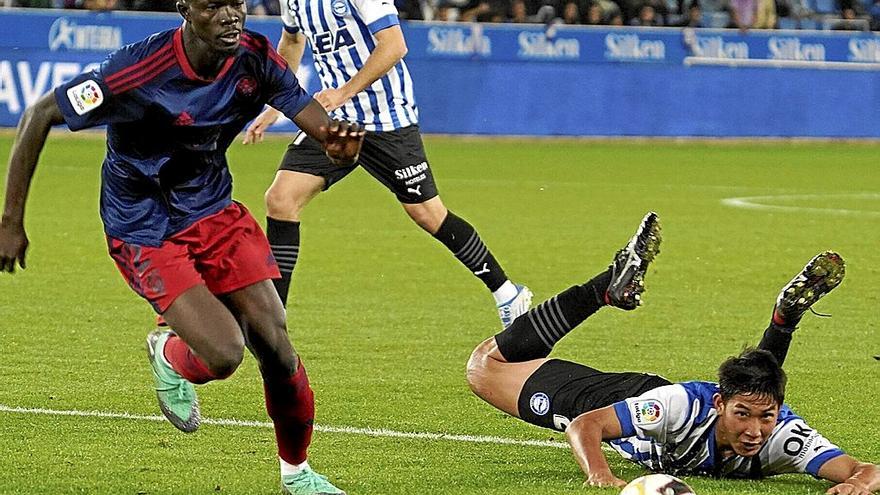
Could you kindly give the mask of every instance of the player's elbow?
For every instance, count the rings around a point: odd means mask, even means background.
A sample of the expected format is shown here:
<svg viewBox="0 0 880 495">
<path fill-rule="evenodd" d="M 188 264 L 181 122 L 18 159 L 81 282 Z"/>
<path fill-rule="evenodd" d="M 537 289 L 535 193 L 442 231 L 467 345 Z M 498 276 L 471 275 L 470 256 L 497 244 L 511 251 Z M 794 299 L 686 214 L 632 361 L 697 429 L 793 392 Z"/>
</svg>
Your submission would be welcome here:
<svg viewBox="0 0 880 495">
<path fill-rule="evenodd" d="M 595 411 L 591 411 L 580 415 L 570 422 L 565 431 L 567 441 L 572 445 L 583 443 L 586 439 L 593 439 L 596 441 L 601 441 L 602 436 L 602 428 L 597 419 Z"/>
<path fill-rule="evenodd" d="M 44 95 L 32 105 L 28 106 L 22 114 L 19 126 L 22 130 L 43 134 L 47 133 L 52 126 L 64 122 L 53 93 L 49 92 Z"/>
</svg>

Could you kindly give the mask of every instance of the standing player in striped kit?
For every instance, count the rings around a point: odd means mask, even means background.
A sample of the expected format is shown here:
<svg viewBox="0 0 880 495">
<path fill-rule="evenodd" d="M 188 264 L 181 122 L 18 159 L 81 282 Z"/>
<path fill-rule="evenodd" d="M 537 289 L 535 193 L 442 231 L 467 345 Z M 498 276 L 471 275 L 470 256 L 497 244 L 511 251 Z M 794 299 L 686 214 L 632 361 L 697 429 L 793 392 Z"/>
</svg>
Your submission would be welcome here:
<svg viewBox="0 0 880 495">
<path fill-rule="evenodd" d="M 358 163 L 394 193 L 409 216 L 421 227 L 446 246 L 493 294 L 504 327 L 529 308 L 532 295 L 528 288 L 509 281 L 502 268 L 471 225 L 447 209 L 439 196 L 421 140 L 411 78 L 403 58 L 407 50 L 393 2 L 386 0 L 281 0 L 284 29 L 278 50 L 292 67 L 298 67 L 308 38 L 323 89 L 314 97 L 335 118 L 364 125 L 367 133 Z M 289 146 L 273 183 L 266 193 L 268 220 L 267 233 L 282 274 L 276 285 L 282 301 L 286 302 L 291 276 L 299 254 L 300 236 L 300 213 L 312 198 L 346 176 L 359 164 L 342 168 L 330 164 L 314 139 L 300 133 Z M 261 141 L 266 128 L 278 119 L 279 111 L 270 108 L 258 117 L 247 130 L 245 144 Z"/>
</svg>

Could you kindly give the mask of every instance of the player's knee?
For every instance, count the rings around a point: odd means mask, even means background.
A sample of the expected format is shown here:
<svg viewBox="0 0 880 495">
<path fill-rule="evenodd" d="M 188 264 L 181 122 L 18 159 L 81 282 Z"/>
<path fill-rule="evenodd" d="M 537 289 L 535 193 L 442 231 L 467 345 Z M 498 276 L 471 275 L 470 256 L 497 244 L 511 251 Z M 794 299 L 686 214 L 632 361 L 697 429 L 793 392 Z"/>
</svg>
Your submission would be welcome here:
<svg viewBox="0 0 880 495">
<path fill-rule="evenodd" d="M 489 354 L 494 344 L 491 339 L 488 339 L 474 349 L 467 363 L 466 376 L 467 382 L 472 391 L 480 397 L 485 397 L 490 386 L 489 371 L 488 365 L 490 358 Z"/>
<path fill-rule="evenodd" d="M 308 202 L 309 198 L 307 195 L 301 195 L 296 193 L 296 191 L 280 187 L 273 186 L 266 191 L 264 197 L 267 213 L 270 217 L 294 221 L 298 221 L 300 213 Z"/>
<path fill-rule="evenodd" d="M 221 379 L 226 378 L 232 375 L 242 362 L 244 353 L 244 347 L 243 343 L 228 343 L 217 348 L 211 357 L 205 360 L 208 367 L 211 372 L 216 378 Z"/>
<path fill-rule="evenodd" d="M 446 215 L 445 207 L 436 208 L 432 207 L 426 203 L 421 204 L 405 205 L 404 207 L 407 213 L 414 222 L 429 233 L 434 234 L 438 231 L 444 220 Z"/>
</svg>

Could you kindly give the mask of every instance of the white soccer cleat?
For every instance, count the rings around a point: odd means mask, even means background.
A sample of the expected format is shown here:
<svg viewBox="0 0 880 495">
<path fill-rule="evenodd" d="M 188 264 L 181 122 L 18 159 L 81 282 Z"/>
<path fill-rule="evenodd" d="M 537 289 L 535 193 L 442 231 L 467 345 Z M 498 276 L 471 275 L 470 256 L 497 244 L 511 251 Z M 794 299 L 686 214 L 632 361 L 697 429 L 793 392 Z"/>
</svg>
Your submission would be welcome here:
<svg viewBox="0 0 880 495">
<path fill-rule="evenodd" d="M 523 285 L 516 285 L 517 290 L 517 294 L 510 300 L 497 306 L 499 315 L 503 328 L 510 326 L 516 318 L 525 313 L 530 309 L 533 295 L 529 288 Z"/>
</svg>

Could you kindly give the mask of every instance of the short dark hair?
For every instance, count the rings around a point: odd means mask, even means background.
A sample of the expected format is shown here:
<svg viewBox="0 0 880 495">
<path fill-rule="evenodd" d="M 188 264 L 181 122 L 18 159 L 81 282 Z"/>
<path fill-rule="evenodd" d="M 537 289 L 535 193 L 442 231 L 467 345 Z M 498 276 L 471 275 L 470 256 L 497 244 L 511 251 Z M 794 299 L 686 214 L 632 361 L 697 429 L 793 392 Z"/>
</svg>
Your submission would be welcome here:
<svg viewBox="0 0 880 495">
<path fill-rule="evenodd" d="M 766 396 L 775 400 L 777 404 L 782 405 L 784 400 L 786 381 L 786 375 L 773 354 L 765 350 L 753 348 L 747 348 L 738 356 L 731 356 L 720 365 L 718 372 L 720 395 L 725 402 L 737 394 L 748 395 Z"/>
</svg>

